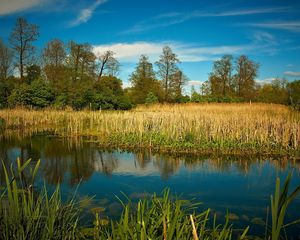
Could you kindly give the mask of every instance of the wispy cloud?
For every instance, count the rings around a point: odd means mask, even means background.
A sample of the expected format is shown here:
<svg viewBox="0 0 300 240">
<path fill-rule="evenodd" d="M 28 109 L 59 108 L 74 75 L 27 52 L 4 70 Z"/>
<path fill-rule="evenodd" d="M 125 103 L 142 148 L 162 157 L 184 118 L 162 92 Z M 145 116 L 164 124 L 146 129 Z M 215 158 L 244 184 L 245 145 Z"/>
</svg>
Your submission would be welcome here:
<svg viewBox="0 0 300 240">
<path fill-rule="evenodd" d="M 283 75 L 294 77 L 300 77 L 300 72 L 288 71 L 287 71 L 283 73 L 285 74 Z"/>
<path fill-rule="evenodd" d="M 1 0 L 0 3 L 0 16 L 3 15 L 13 14 L 14 13 L 19 12 L 33 8 L 41 5 L 47 1 L 47 0 L 6 0 Z"/>
<path fill-rule="evenodd" d="M 277 29 L 290 31 L 295 32 L 300 32 L 300 21 L 283 21 L 281 22 L 274 22 L 256 23 L 251 23 L 245 25 L 256 27 L 263 28 Z"/>
<path fill-rule="evenodd" d="M 69 26 L 72 27 L 77 26 L 83 23 L 86 23 L 92 16 L 97 7 L 102 4 L 108 1 L 106 0 L 96 0 L 93 4 L 85 8 L 81 9 L 77 17 L 77 18 L 72 21 L 71 21 Z"/>
<path fill-rule="evenodd" d="M 284 12 L 290 9 L 286 7 L 278 7 L 276 8 L 263 8 L 247 9 L 243 9 L 228 11 L 198 11 L 189 12 L 191 13 L 175 12 L 165 13 L 143 21 L 137 23 L 130 28 L 122 32 L 121 34 L 125 34 L 134 33 L 140 32 L 152 29 L 165 27 L 177 24 L 179 24 L 194 18 L 222 17 L 229 17 L 249 15 L 263 14 L 280 12 Z"/>
</svg>

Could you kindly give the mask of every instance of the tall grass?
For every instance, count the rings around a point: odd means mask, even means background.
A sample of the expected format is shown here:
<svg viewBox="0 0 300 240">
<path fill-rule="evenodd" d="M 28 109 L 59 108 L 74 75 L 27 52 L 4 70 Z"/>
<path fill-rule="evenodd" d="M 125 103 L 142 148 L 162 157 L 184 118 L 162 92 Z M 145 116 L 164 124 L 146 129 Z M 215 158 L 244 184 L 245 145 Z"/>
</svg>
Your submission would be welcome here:
<svg viewBox="0 0 300 240">
<path fill-rule="evenodd" d="M 18 165 L 16 173 L 11 165 L 9 172 L 6 166 L 3 166 L 6 182 L 6 186 L 0 197 L 0 239 L 6 240 L 17 239 L 39 239 L 43 240 L 54 239 L 77 239 L 82 235 L 78 226 L 78 211 L 75 203 L 71 200 L 69 203 L 63 204 L 60 197 L 60 192 L 58 187 L 49 198 L 46 188 L 44 188 L 38 193 L 36 193 L 33 187 L 35 175 L 39 165 L 39 161 L 34 169 L 30 170 L 29 174 L 29 178 L 25 178 L 25 168 L 29 166 L 30 161 L 27 161 L 23 166 L 18 159 Z"/>
<path fill-rule="evenodd" d="M 5 122 L 5 129 L 21 128 L 26 129 L 33 128 L 36 132 L 38 127 L 51 129 L 60 135 L 71 136 L 95 136 L 101 144 L 109 146 L 115 145 L 123 147 L 148 147 L 183 151 L 187 150 L 216 149 L 227 149 L 231 150 L 238 149 L 265 152 L 296 151 L 300 149 L 300 113 L 293 111 L 286 106 L 270 104 L 244 104 L 196 104 L 174 105 L 155 105 L 151 107 L 138 107 L 131 111 L 99 111 L 95 112 L 89 111 L 66 111 L 46 110 L 40 111 L 17 109 L 0 111 L 0 116 Z"/>
</svg>

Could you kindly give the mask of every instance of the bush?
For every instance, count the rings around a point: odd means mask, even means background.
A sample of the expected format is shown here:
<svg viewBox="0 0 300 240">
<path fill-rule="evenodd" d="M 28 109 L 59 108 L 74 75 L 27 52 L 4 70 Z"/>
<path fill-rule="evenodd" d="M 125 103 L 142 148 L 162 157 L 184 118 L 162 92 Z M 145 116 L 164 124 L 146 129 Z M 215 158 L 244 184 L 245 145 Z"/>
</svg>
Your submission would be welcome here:
<svg viewBox="0 0 300 240">
<path fill-rule="evenodd" d="M 13 90 L 11 95 L 8 98 L 8 102 L 9 106 L 13 107 L 18 106 L 28 106 L 32 104 L 32 91 L 30 87 L 30 85 L 23 83 L 25 84 L 22 84 L 18 87 Z"/>
<path fill-rule="evenodd" d="M 33 81 L 31 85 L 30 84 L 32 95 L 31 102 L 32 106 L 39 108 L 43 108 L 48 106 L 51 105 L 54 100 L 54 93 L 52 88 L 44 82 L 40 80 L 35 80 L 37 81 Z"/>
<path fill-rule="evenodd" d="M 149 92 L 145 100 L 145 104 L 148 105 L 158 103 L 158 99 L 157 97 L 153 92 Z"/>
</svg>

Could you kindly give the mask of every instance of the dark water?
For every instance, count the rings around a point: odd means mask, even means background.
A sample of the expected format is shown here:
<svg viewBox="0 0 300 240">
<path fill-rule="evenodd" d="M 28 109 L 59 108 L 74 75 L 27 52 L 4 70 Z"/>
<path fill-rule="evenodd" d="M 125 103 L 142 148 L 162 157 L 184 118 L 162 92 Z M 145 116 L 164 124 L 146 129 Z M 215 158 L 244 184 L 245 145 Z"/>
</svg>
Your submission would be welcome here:
<svg viewBox="0 0 300 240">
<path fill-rule="evenodd" d="M 236 220 L 232 221 L 235 227 L 243 228 L 249 225 L 252 233 L 263 234 L 264 230 L 263 222 L 266 218 L 267 207 L 270 203 L 270 195 L 274 190 L 277 175 L 283 180 L 288 173 L 293 170 L 292 189 L 300 184 L 300 161 L 284 158 L 249 157 L 243 156 L 238 157 L 194 156 L 188 155 L 176 156 L 153 154 L 149 151 L 138 152 L 106 151 L 101 150 L 95 143 L 91 143 L 44 136 L 12 137 L 0 140 L 0 157 L 6 164 L 15 162 L 17 157 L 24 159 L 32 158 L 34 163 L 37 159 L 41 159 L 41 165 L 36 186 L 41 187 L 45 182 L 51 192 L 59 182 L 64 199 L 71 198 L 78 185 L 77 198 L 84 199 L 94 195 L 91 205 L 105 207 L 107 215 L 113 218 L 121 213 L 122 208 L 115 195 L 122 197 L 121 191 L 135 201 L 140 198 L 161 192 L 166 188 L 170 188 L 171 192 L 185 198 L 203 202 L 202 208 L 211 208 L 217 215 L 220 222 L 224 221 L 227 209 Z M 288 210 L 287 222 L 300 217 L 300 197 L 298 197 Z M 296 239 L 300 238 L 300 228 L 298 224 L 287 230 L 290 238 Z M 0 168 L 0 181 L 3 185 L 4 179 L 1 165 Z"/>
</svg>

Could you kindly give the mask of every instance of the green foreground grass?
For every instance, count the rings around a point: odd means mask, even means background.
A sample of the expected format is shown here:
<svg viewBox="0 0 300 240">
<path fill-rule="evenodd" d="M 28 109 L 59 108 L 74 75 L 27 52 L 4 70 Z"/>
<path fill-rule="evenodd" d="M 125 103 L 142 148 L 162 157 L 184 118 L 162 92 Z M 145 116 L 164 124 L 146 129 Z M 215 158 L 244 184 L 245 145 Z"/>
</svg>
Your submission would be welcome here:
<svg viewBox="0 0 300 240">
<path fill-rule="evenodd" d="M 18 159 L 17 164 L 17 170 L 13 172 L 13 166 L 9 168 L 3 164 L 6 181 L 6 187 L 1 191 L 0 200 L 0 239 L 10 240 L 15 239 L 85 239 L 161 239 L 165 240 L 178 239 L 220 239 L 260 239 L 262 238 L 247 235 L 249 231 L 249 227 L 243 230 L 235 229 L 229 221 L 228 214 L 224 224 L 217 224 L 216 217 L 211 215 L 209 209 L 200 213 L 197 211 L 199 204 L 171 197 L 169 191 L 165 190 L 162 196 L 153 195 L 150 199 L 140 199 L 136 206 L 128 199 L 128 203 L 123 203 L 123 211 L 119 220 L 110 220 L 102 216 L 103 209 L 99 207 L 93 208 L 94 222 L 92 226 L 87 226 L 80 221 L 83 213 L 83 203 L 74 199 L 64 203 L 62 202 L 59 187 L 49 197 L 46 187 L 37 192 L 34 188 L 34 179 L 39 167 L 39 161 L 34 168 L 29 168 L 30 160 L 22 164 Z M 291 175 L 289 175 L 282 187 L 277 178 L 275 194 L 271 198 L 271 222 L 266 221 L 266 232 L 262 239 L 270 239 L 275 240 L 284 239 L 283 233 L 286 227 L 299 222 L 299 219 L 289 224 L 284 221 L 288 205 L 292 202 L 300 191 L 300 186 L 290 193 L 289 186 Z"/>
</svg>

